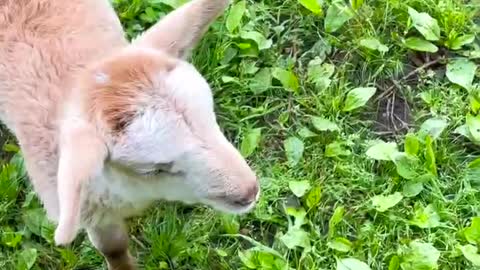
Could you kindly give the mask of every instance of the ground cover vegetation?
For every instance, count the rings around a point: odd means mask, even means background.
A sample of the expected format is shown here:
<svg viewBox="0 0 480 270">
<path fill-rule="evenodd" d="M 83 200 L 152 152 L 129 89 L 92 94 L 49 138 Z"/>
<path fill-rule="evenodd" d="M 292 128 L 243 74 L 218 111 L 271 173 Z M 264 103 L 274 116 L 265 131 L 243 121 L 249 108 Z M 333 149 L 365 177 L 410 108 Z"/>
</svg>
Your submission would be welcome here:
<svg viewBox="0 0 480 270">
<path fill-rule="evenodd" d="M 480 265 L 480 90 L 477 65 L 480 57 L 479 1 L 453 0 L 239 0 L 235 0 L 224 15 L 216 21 L 192 55 L 192 61 L 206 77 L 214 90 L 216 109 L 221 126 L 257 171 L 261 180 L 262 198 L 254 212 L 240 217 L 221 214 L 204 207 L 160 202 L 143 216 L 130 221 L 132 235 L 131 248 L 143 269 L 316 269 L 358 270 L 478 269 Z M 53 244 L 53 230 L 27 180 L 21 154 L 13 137 L 4 132 L 2 163 L 0 174 L 0 268 L 5 269 L 104 269 L 103 260 L 82 234 L 71 247 L 61 248 Z M 112 0 L 129 37 L 133 38 L 186 0 Z"/>
</svg>

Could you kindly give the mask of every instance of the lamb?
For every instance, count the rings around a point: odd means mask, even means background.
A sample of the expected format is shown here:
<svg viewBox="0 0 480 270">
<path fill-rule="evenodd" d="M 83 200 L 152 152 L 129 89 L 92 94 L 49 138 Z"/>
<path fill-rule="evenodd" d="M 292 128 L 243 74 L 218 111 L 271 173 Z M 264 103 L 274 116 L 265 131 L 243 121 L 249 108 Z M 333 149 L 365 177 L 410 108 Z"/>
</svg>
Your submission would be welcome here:
<svg viewBox="0 0 480 270">
<path fill-rule="evenodd" d="M 220 211 L 239 214 L 248 212 L 254 207 L 260 195 L 260 190 L 256 175 L 235 147 L 227 140 L 216 121 L 211 90 L 206 80 L 186 59 L 209 26 L 228 6 L 229 0 L 193 0 L 171 12 L 131 43 L 126 40 L 121 24 L 108 0 L 2 0 L 0 7 L 0 119 L 16 137 L 24 156 L 27 171 L 35 191 L 42 202 L 49 219 L 56 223 L 55 240 L 56 245 L 66 245 L 72 242 L 80 230 L 85 229 L 91 242 L 105 258 L 109 269 L 136 269 L 135 260 L 128 250 L 128 236 L 124 219 L 139 215 L 158 200 L 165 200 L 204 204 Z"/>
</svg>

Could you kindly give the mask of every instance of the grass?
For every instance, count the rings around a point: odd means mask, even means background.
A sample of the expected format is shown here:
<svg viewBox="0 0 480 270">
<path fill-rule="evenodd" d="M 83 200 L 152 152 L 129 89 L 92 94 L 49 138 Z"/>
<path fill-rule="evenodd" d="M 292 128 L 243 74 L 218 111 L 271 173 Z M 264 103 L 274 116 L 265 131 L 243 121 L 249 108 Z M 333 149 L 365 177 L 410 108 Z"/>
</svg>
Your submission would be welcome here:
<svg viewBox="0 0 480 270">
<path fill-rule="evenodd" d="M 192 60 L 213 86 L 219 121 L 229 138 L 234 141 L 258 172 L 262 187 L 262 198 L 254 212 L 240 217 L 220 214 L 204 207 L 160 203 L 142 217 L 131 220 L 132 249 L 143 269 L 384 269 L 392 270 L 435 269 L 479 269 L 480 259 L 477 248 L 480 243 L 480 147 L 480 115 L 480 97 L 476 66 L 480 57 L 478 0 L 363 0 L 350 1 L 275 0 L 253 1 L 235 1 L 227 13 L 213 25 L 193 54 Z M 5 269 L 103 269 L 105 263 L 82 234 L 69 248 L 54 247 L 52 240 L 53 226 L 48 222 L 26 179 L 21 157 L 13 139 L 4 145 L 5 157 L 0 174 L 0 266 Z M 115 6 L 130 38 L 145 30 L 183 0 L 114 0 Z"/>
</svg>

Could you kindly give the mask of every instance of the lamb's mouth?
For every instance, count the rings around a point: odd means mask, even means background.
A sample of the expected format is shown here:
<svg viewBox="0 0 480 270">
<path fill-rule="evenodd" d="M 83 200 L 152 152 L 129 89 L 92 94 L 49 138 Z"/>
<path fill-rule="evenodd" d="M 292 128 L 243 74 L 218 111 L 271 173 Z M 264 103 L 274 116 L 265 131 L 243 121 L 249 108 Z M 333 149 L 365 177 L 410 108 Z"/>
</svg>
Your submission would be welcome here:
<svg viewBox="0 0 480 270">
<path fill-rule="evenodd" d="M 248 202 L 244 202 L 232 200 L 225 196 L 216 196 L 218 197 L 209 198 L 202 200 L 202 204 L 203 203 L 217 210 L 225 213 L 236 214 L 244 214 L 250 212 L 256 205 L 258 199 Z"/>
</svg>

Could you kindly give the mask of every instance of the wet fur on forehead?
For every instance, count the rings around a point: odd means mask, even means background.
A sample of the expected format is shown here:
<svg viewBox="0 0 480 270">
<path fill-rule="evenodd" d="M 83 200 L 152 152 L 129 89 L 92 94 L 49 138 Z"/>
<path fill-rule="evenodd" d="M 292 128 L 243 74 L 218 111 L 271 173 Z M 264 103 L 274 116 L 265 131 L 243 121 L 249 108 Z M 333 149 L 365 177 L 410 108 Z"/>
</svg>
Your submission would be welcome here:
<svg viewBox="0 0 480 270">
<path fill-rule="evenodd" d="M 104 61 L 99 65 L 89 69 L 87 81 L 87 86 L 89 92 L 87 104 L 90 117 L 96 118 L 100 118 L 105 125 L 105 127 L 113 135 L 117 135 L 122 134 L 125 129 L 139 113 L 151 106 L 152 101 L 161 96 L 164 100 L 167 93 L 163 80 L 169 72 L 173 70 L 177 64 L 176 60 L 160 52 L 146 49 L 142 50 L 127 50 L 113 58 L 108 59 Z M 156 103 L 156 105 L 161 105 L 161 103 Z"/>
</svg>

